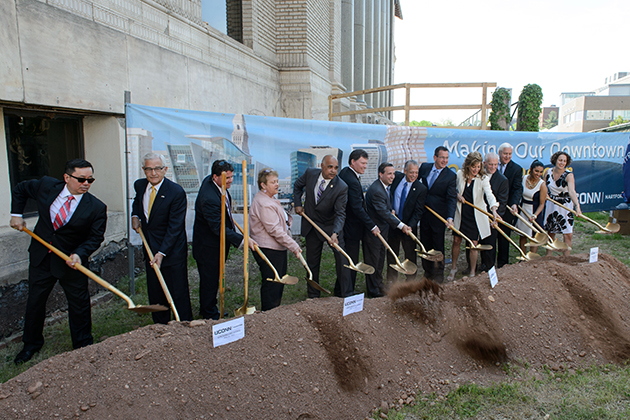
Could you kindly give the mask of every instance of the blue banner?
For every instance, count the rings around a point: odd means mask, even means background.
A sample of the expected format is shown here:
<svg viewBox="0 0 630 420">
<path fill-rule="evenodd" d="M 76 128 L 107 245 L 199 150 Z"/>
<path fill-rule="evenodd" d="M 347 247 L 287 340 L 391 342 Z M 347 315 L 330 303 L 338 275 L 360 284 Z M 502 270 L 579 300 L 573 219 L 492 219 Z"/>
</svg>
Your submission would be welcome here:
<svg viewBox="0 0 630 420">
<path fill-rule="evenodd" d="M 289 202 L 293 183 L 307 167 L 318 166 L 323 156 L 330 154 L 338 157 L 340 166 L 346 166 L 349 153 L 356 148 L 365 149 L 369 155 L 369 165 L 362 180 L 365 188 L 376 179 L 378 165 L 388 160 L 400 171 L 407 159 L 414 159 L 420 162 L 432 161 L 436 146 L 445 146 L 450 152 L 449 167 L 457 171 L 469 152 L 478 151 L 483 154 L 497 150 L 502 143 L 510 143 L 513 147 L 513 160 L 527 170 L 533 160 L 538 159 L 550 168 L 550 155 L 559 150 L 565 150 L 573 159 L 571 166 L 576 178 L 576 187 L 583 211 L 608 210 L 623 202 L 624 182 L 623 164 L 629 142 L 629 133 L 537 133 L 446 129 L 427 127 L 405 127 L 332 122 L 158 108 L 129 104 L 126 109 L 128 147 L 130 151 L 129 164 L 129 183 L 142 176 L 140 158 L 151 151 L 167 156 L 169 169 L 166 176 L 181 185 L 190 194 L 195 195 L 202 181 L 210 172 L 211 163 L 217 159 L 226 159 L 235 166 L 235 179 L 230 191 L 237 206 L 242 204 L 242 160 L 247 162 L 247 174 L 250 196 L 256 193 L 256 175 L 262 168 L 273 168 L 280 174 L 280 199 Z"/>
</svg>

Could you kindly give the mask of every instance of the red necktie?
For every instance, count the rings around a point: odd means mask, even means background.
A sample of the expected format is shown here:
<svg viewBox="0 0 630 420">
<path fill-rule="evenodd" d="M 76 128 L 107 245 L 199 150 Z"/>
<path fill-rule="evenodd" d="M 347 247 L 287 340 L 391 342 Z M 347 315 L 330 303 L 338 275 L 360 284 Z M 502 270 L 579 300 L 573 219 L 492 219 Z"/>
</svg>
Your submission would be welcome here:
<svg viewBox="0 0 630 420">
<path fill-rule="evenodd" d="M 55 217 L 53 224 L 55 231 L 61 227 L 66 224 L 69 218 L 70 212 L 71 202 L 74 198 L 74 196 L 70 195 L 65 203 L 64 203 Z"/>
</svg>

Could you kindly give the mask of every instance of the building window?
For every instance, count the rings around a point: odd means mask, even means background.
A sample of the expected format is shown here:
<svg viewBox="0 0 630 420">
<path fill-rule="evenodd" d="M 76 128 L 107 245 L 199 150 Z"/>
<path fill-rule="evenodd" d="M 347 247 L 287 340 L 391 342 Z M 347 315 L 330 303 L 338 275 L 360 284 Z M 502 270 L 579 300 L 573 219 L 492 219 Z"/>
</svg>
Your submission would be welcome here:
<svg viewBox="0 0 630 420">
<path fill-rule="evenodd" d="M 46 175 L 61 179 L 65 169 L 65 163 L 72 158 L 84 158 L 81 116 L 62 115 L 55 113 L 41 113 L 18 110 L 4 109 L 4 117 L 10 180 L 12 189 L 17 183 L 25 180 L 38 179 Z M 24 215 L 36 215 L 36 203 L 30 199 L 24 211 Z"/>
<path fill-rule="evenodd" d="M 586 120 L 612 120 L 612 110 L 587 110 L 586 113 Z"/>
<path fill-rule="evenodd" d="M 236 40 L 243 43 L 243 21 L 242 0 L 201 0 L 202 10 L 202 20 L 208 23 L 209 25 Z"/>
<path fill-rule="evenodd" d="M 614 110 L 613 113 L 613 118 L 611 119 L 615 119 L 619 117 L 620 116 L 625 120 L 630 120 L 630 110 Z"/>
</svg>

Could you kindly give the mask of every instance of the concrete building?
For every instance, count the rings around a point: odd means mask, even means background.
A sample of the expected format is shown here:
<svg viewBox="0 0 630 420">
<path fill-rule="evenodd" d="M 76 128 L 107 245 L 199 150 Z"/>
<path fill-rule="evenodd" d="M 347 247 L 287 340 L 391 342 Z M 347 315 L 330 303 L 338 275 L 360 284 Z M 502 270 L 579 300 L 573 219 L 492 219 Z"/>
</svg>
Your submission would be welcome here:
<svg viewBox="0 0 630 420">
<path fill-rule="evenodd" d="M 608 127 L 611 121 L 620 116 L 626 120 L 630 120 L 630 75 L 626 72 L 619 72 L 605 79 L 605 85 L 590 92 L 570 92 L 562 93 L 560 97 L 561 101 L 558 125 L 556 131 L 561 132 L 587 132 L 602 128 Z"/>
<path fill-rule="evenodd" d="M 129 154 L 126 150 L 124 110 L 126 99 L 136 104 L 229 113 L 312 119 L 327 119 L 329 94 L 391 84 L 393 69 L 393 32 L 395 0 L 250 0 L 226 0 L 225 31 L 217 30 L 203 21 L 202 14 L 208 3 L 197 0 L 5 0 L 0 3 L 0 120 L 0 137 L 5 138 L 5 152 L 0 154 L 0 193 L 9 198 L 11 189 L 19 181 L 49 175 L 61 177 L 65 160 L 81 156 L 94 163 L 97 181 L 90 190 L 108 205 L 109 216 L 104 249 L 125 247 L 127 231 L 127 157 L 132 177 L 142 177 L 138 160 L 151 143 L 151 133 L 130 131 Z M 19 330 L 25 296 L 22 292 L 28 265 L 28 235 L 9 229 L 9 200 L 3 200 L 0 210 L 0 338 Z M 335 103 L 338 111 L 390 103 L 391 98 L 383 95 L 367 103 L 354 98 Z M 247 156 L 247 138 L 236 120 L 234 133 Z M 165 149 L 172 163 L 169 175 L 176 179 L 176 162 Z M 27 223 L 31 227 L 37 221 L 31 210 Z M 362 117 L 346 121 L 364 121 Z"/>
</svg>

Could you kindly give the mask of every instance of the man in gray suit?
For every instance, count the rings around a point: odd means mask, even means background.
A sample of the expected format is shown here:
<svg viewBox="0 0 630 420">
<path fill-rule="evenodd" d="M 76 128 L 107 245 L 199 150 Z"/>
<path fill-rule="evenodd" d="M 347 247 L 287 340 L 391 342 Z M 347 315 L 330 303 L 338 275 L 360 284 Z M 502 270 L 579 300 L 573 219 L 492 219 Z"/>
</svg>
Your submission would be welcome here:
<svg viewBox="0 0 630 420">
<path fill-rule="evenodd" d="M 405 235 L 412 231 L 410 227 L 399 221 L 392 213 L 392 206 L 390 198 L 390 186 L 394 180 L 395 176 L 395 170 L 392 164 L 386 162 L 379 165 L 379 178 L 371 184 L 366 193 L 366 205 L 368 214 L 371 220 L 374 221 L 380 230 L 382 236 L 387 240 L 390 229 L 400 229 Z M 366 287 L 368 297 L 380 297 L 385 295 L 383 280 L 383 266 L 385 259 L 386 250 L 384 245 L 379 238 L 373 235 L 365 235 L 364 239 L 363 248 L 364 260 L 366 264 L 373 266 L 375 270 L 374 274 L 366 275 Z"/>
<path fill-rule="evenodd" d="M 295 212 L 300 215 L 305 214 L 317 224 L 331 238 L 330 247 L 334 243 L 344 248 L 343 228 L 345 221 L 348 188 L 346 183 L 337 176 L 338 162 L 336 158 L 331 155 L 326 155 L 321 161 L 321 169 L 313 168 L 307 169 L 301 177 L 297 179 L 294 185 L 294 202 Z M 319 283 L 319 278 L 321 255 L 323 244 L 326 240 L 306 219 L 302 217 L 301 232 L 306 241 L 306 257 L 308 265 L 313 275 L 313 280 Z M 349 270 L 343 267 L 347 262 L 341 254 L 333 248 L 335 257 L 337 280 L 337 290 L 350 290 L 347 283 L 351 282 Z M 320 292 L 308 284 L 308 298 L 315 298 L 320 296 Z M 302 206 L 302 195 L 306 196 Z"/>
</svg>

